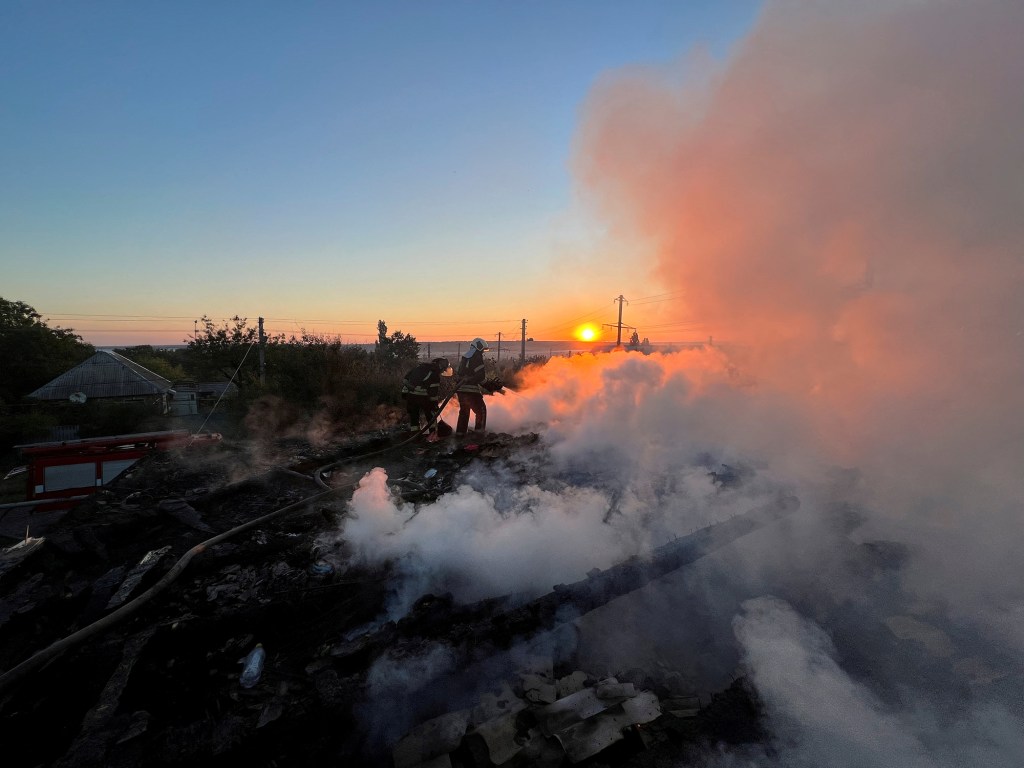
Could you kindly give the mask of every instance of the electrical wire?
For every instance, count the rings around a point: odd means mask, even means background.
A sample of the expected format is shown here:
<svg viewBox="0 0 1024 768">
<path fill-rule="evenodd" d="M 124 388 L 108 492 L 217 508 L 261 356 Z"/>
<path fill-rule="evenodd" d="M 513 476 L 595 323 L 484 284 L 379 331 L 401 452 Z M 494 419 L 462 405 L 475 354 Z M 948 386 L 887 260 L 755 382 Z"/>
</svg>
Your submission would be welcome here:
<svg viewBox="0 0 1024 768">
<path fill-rule="evenodd" d="M 186 329 L 160 328 L 127 328 L 123 325 L 143 320 L 197 320 L 192 316 L 150 314 L 146 315 L 81 313 L 38 313 L 47 320 L 56 319 L 65 322 L 80 319 L 116 324 L 120 327 L 93 327 L 70 329 L 77 334 L 90 333 L 145 334 L 181 332 L 186 342 L 193 334 Z M 272 317 L 264 319 L 271 323 L 287 323 L 286 329 L 267 328 L 268 336 L 285 336 L 306 331 L 306 326 L 324 326 L 345 327 L 373 325 L 372 321 L 345 319 L 309 319 Z M 400 320 L 393 325 L 454 328 L 448 335 L 455 337 L 476 335 L 480 326 L 505 324 L 512 321 L 491 319 L 477 320 Z M 538 338 L 569 331 L 582 322 L 616 325 L 613 312 L 603 305 L 590 311 L 559 324 L 531 330 L 531 335 Z M 629 302 L 633 308 L 660 303 L 673 302 L 685 296 L 685 289 L 639 297 Z M 688 329 L 693 326 L 689 323 L 665 323 L 654 325 L 637 324 L 635 318 L 633 327 L 642 327 L 647 330 Z M 369 331 L 365 333 L 351 332 L 345 334 L 351 344 L 364 344 L 376 339 L 378 334 Z M 522 329 L 518 328 L 501 331 L 508 338 L 511 345 Z M 337 332 L 332 335 L 342 342 L 342 333 Z M 233 320 L 237 315 L 230 318 L 219 318 L 223 323 Z"/>
<path fill-rule="evenodd" d="M 660 324 L 648 325 L 643 326 L 646 330 L 657 329 L 666 329 L 671 328 L 688 329 L 704 327 L 704 324 L 699 321 L 678 321 Z"/>
<path fill-rule="evenodd" d="M 250 345 L 243 356 L 242 360 L 231 376 L 227 385 L 221 393 L 214 405 L 204 420 L 198 431 L 192 435 L 188 445 L 193 443 L 197 435 L 201 433 L 226 393 L 228 388 L 232 383 L 240 370 L 253 346 L 257 343 L 254 340 Z"/>
<path fill-rule="evenodd" d="M 130 322 L 142 319 L 161 320 L 196 320 L 196 316 L 181 316 L 150 314 L 146 315 L 101 314 L 79 313 L 55 313 L 39 312 L 41 317 L 49 319 L 59 318 L 73 320 L 83 318 L 102 319 L 106 322 Z M 505 323 L 513 322 L 509 319 L 480 319 L 434 320 L 426 321 L 400 318 L 390 324 L 440 325 L 485 324 Z M 304 319 L 293 317 L 264 317 L 266 321 L 276 322 L 343 325 L 360 324 L 369 324 L 376 325 L 377 320 L 353 319 L 346 320 L 330 319 Z M 242 319 L 243 315 L 237 315 L 232 317 L 210 318 L 225 321 L 233 320 L 236 316 Z"/>
<path fill-rule="evenodd" d="M 552 332 L 559 331 L 566 328 L 570 328 L 582 320 L 592 318 L 596 315 L 600 317 L 604 314 L 609 314 L 607 307 L 603 305 L 602 306 L 561 324 L 540 329 L 534 332 L 534 336 L 540 336 Z"/>
<path fill-rule="evenodd" d="M 630 302 L 631 305 L 639 305 L 651 303 L 657 303 L 665 301 L 669 301 L 686 295 L 686 290 L 678 290 L 676 291 L 668 292 L 645 297 L 641 297 Z"/>
</svg>

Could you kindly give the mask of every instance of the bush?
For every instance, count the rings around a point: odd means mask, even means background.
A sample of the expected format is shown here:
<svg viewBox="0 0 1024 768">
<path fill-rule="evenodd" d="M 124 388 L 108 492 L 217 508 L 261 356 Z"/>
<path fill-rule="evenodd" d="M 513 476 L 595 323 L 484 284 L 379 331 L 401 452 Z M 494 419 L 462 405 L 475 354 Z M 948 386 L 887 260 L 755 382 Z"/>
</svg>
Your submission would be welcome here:
<svg viewBox="0 0 1024 768">
<path fill-rule="evenodd" d="M 55 415 L 37 410 L 17 406 L 5 406 L 0 408 L 0 450 L 6 451 L 12 459 L 10 466 L 17 465 L 16 453 L 12 446 L 27 443 L 36 442 L 51 429 L 60 423 Z"/>
<path fill-rule="evenodd" d="M 60 374 L 90 357 L 96 351 L 92 346 L 84 343 L 72 329 L 51 328 L 38 312 L 23 302 L 0 299 L 0 397 L 0 401 L 15 402 Z"/>
</svg>

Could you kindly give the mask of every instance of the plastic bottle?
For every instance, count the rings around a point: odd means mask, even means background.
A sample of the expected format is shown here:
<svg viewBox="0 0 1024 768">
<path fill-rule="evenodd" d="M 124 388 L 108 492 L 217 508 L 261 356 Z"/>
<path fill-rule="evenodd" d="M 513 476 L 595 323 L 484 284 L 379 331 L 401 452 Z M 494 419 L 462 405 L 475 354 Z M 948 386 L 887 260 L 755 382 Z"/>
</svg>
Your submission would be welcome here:
<svg viewBox="0 0 1024 768">
<path fill-rule="evenodd" d="M 243 664 L 243 668 L 240 678 L 240 684 L 246 688 L 251 688 L 257 684 L 261 676 L 264 664 L 266 653 L 261 643 L 257 643 L 251 652 L 242 660 Z"/>
</svg>

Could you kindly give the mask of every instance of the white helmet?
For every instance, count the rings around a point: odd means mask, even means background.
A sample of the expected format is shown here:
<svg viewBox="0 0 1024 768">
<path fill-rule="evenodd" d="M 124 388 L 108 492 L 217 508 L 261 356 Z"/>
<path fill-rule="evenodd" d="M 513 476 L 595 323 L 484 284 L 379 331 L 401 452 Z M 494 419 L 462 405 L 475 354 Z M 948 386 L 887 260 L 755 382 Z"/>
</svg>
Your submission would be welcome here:
<svg viewBox="0 0 1024 768">
<path fill-rule="evenodd" d="M 486 342 L 481 338 L 477 336 L 470 344 L 470 348 L 483 352 L 484 351 L 488 351 L 489 349 Z"/>
</svg>

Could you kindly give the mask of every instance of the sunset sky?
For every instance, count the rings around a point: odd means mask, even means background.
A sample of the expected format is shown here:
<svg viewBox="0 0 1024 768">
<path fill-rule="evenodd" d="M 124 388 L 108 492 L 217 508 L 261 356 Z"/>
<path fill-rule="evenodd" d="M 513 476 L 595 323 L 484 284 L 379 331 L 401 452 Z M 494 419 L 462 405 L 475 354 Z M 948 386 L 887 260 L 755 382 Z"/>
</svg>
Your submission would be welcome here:
<svg viewBox="0 0 1024 768">
<path fill-rule="evenodd" d="M 622 320 L 655 341 L 699 339 L 717 330 L 694 312 L 681 285 L 663 282 L 641 239 L 628 245 L 610 236 L 579 181 L 583 112 L 601 82 L 628 72 L 683 68 L 691 72 L 724 67 L 757 23 L 761 10 L 757 2 L 377 2 L 371 3 L 151 2 L 47 3 L 13 1 L 0 4 L 0 297 L 30 303 L 56 326 L 71 327 L 95 344 L 181 343 L 199 317 L 265 316 L 270 333 L 298 333 L 302 328 L 356 343 L 372 340 L 378 318 L 423 340 L 518 337 L 521 318 L 536 339 L 568 338 L 581 322 L 614 323 L 620 294 L 628 300 Z"/>
<path fill-rule="evenodd" d="M 600 637 L 611 661 L 582 669 L 638 669 L 676 654 L 698 668 L 717 655 L 727 678 L 749 677 L 766 709 L 772 749 L 717 750 L 707 766 L 1021 766 L 1024 753 L 1024 281 L 1024 0 L 323 0 L 0 0 L 0 297 L 24 302 L 98 346 L 183 343 L 199 318 L 265 317 L 270 334 L 314 333 L 370 343 L 379 319 L 448 355 L 476 336 L 516 343 L 522 318 L 546 364 L 524 366 L 506 393 L 489 399 L 487 424 L 512 454 L 475 465 L 449 494 L 403 502 L 381 466 L 363 476 L 338 535 L 369 566 L 393 560 L 409 599 L 462 585 L 457 601 L 550 588 L 793 492 L 801 510 L 636 595 L 633 610 L 578 617 L 579 637 Z M 292 424 L 264 397 L 248 418 L 253 472 L 278 460 L 282 436 L 329 447 L 341 432 L 323 413 Z M 655 343 L 714 341 L 640 353 L 568 354 L 557 344 L 590 326 L 597 349 L 613 339 L 621 296 L 624 323 Z M 344 392 L 322 399 L 336 413 Z M 384 692 L 388 719 L 399 696 Z"/>
</svg>

